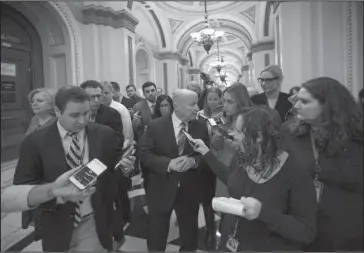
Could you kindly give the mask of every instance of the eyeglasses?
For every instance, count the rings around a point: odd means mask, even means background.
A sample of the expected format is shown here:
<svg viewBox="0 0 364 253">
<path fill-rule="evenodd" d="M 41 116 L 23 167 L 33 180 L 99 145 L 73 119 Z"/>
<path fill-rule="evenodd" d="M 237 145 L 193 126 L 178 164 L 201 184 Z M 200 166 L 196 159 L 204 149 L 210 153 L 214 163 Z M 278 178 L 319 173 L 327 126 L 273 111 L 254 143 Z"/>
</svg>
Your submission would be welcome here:
<svg viewBox="0 0 364 253">
<path fill-rule="evenodd" d="M 96 99 L 100 100 L 102 97 L 102 95 L 90 95 L 90 97 L 92 100 L 96 100 Z"/>
<path fill-rule="evenodd" d="M 257 79 L 260 84 L 267 83 L 265 84 L 269 84 L 274 80 L 279 79 L 276 77 L 272 78 L 259 78 Z"/>
</svg>

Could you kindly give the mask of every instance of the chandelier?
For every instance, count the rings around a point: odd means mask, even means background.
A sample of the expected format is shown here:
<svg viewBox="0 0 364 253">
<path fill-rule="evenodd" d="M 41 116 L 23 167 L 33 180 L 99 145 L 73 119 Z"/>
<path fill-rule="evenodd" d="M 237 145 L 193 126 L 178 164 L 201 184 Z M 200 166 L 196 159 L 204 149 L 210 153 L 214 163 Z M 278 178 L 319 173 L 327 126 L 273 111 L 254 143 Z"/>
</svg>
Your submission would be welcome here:
<svg viewBox="0 0 364 253">
<path fill-rule="evenodd" d="M 219 74 L 221 70 L 221 69 L 225 67 L 226 67 L 226 65 L 224 61 L 222 55 L 221 57 L 221 61 L 220 59 L 219 42 L 219 38 L 217 38 L 217 61 L 211 64 L 211 66 L 217 70 Z"/>
<path fill-rule="evenodd" d="M 228 77 L 228 73 L 227 75 L 225 68 L 220 72 L 215 75 L 218 77 L 219 77 L 221 82 L 226 84 L 226 78 Z"/>
<path fill-rule="evenodd" d="M 224 31 L 215 31 L 210 25 L 208 21 L 207 6 L 206 0 L 204 3 L 205 8 L 205 12 L 204 16 L 205 18 L 204 25 L 204 29 L 198 32 L 191 33 L 191 36 L 196 43 L 203 46 L 207 53 L 208 55 L 211 48 L 214 43 L 214 40 L 216 40 L 224 35 Z"/>
</svg>

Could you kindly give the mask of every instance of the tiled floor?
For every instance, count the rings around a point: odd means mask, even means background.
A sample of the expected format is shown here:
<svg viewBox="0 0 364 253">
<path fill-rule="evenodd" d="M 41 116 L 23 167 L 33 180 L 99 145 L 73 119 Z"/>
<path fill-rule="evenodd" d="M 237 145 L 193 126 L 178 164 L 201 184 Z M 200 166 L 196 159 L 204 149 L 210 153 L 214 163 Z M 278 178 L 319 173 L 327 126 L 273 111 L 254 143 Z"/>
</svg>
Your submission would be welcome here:
<svg viewBox="0 0 364 253">
<path fill-rule="evenodd" d="M 144 235 L 140 236 L 142 237 L 132 236 L 138 233 L 142 234 L 145 233 L 145 224 L 141 224 L 145 222 L 145 217 L 141 216 L 136 218 L 133 220 L 138 220 L 138 223 L 134 225 L 132 224 L 126 228 L 126 242 L 117 250 L 124 252 L 146 252 L 147 248 L 145 236 Z M 173 212 L 170 223 L 170 230 L 169 234 L 167 247 L 166 252 L 178 252 L 179 248 L 178 242 L 179 234 L 178 227 L 176 224 L 176 217 Z M 203 251 L 204 247 L 202 238 L 204 238 L 204 228 L 205 224 L 204 219 L 202 208 L 200 208 L 199 217 L 199 226 L 200 230 L 199 235 L 199 251 Z M 42 252 L 41 241 L 31 243 L 21 251 L 28 252 L 26 251 Z M 216 215 L 216 221 L 218 218 Z"/>
<path fill-rule="evenodd" d="M 32 227 L 25 230 L 21 229 L 21 213 L 1 213 L 1 252 L 6 251 L 10 248 L 14 251 L 32 251 L 34 252 L 42 252 L 41 241 L 33 242 L 31 235 L 33 231 Z M 125 229 L 126 235 L 126 241 L 119 249 L 119 251 L 128 252 L 134 251 L 143 252 L 147 251 L 146 239 L 146 215 L 138 214 L 139 215 L 134 215 L 129 226 Z M 179 248 L 178 242 L 179 234 L 178 226 L 176 224 L 176 217 L 173 212 L 170 223 L 170 228 L 166 252 L 178 252 Z M 1 168 L 1 190 L 3 191 L 7 186 L 11 185 L 14 170 L 10 168 Z M 204 230 L 205 223 L 202 208 L 200 208 L 199 217 L 199 245 L 198 247 L 199 251 L 204 250 L 203 238 L 204 238 Z M 218 181 L 217 188 L 217 196 L 226 196 L 226 190 L 222 183 Z M 25 241 L 21 239 L 26 238 Z"/>
</svg>

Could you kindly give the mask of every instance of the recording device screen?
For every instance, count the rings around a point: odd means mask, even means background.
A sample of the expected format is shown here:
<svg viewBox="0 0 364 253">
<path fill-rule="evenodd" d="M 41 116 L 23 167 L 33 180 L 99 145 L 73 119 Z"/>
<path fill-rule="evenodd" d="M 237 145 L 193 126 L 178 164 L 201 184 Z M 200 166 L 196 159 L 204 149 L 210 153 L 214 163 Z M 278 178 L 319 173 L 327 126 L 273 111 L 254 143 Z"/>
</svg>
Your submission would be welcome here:
<svg viewBox="0 0 364 253">
<path fill-rule="evenodd" d="M 102 172 L 106 170 L 107 167 L 102 162 L 97 159 L 93 159 L 92 161 L 83 167 L 71 176 L 69 179 L 73 184 L 81 190 L 83 190 L 91 185 L 96 182 L 97 178 Z"/>
<path fill-rule="evenodd" d="M 209 118 L 208 121 L 212 127 L 213 126 L 225 124 L 225 120 L 221 117 L 212 117 L 214 118 Z"/>
</svg>

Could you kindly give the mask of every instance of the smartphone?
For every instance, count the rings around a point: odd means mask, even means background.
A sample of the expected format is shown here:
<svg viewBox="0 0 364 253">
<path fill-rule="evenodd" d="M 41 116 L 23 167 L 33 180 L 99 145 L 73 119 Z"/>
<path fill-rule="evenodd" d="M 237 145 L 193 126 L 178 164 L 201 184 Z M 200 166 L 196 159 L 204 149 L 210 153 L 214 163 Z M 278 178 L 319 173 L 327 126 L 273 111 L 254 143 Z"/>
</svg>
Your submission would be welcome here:
<svg viewBox="0 0 364 253">
<path fill-rule="evenodd" d="M 213 118 L 209 118 L 208 121 L 211 126 L 215 126 L 224 124 L 226 123 L 224 119 L 221 117 L 215 117 Z"/>
<path fill-rule="evenodd" d="M 204 116 L 205 115 L 198 114 L 198 119 L 201 120 L 208 120 L 208 117 Z"/>
<path fill-rule="evenodd" d="M 218 127 L 218 130 L 220 133 L 221 134 L 226 138 L 230 140 L 234 140 L 233 136 L 229 135 L 229 132 L 223 128 L 222 127 Z"/>
<path fill-rule="evenodd" d="M 108 167 L 99 160 L 95 158 L 90 162 L 86 165 L 81 168 L 68 179 L 78 188 L 78 189 L 83 190 L 93 185 L 96 181 L 98 176 L 104 172 L 107 168 Z"/>
<path fill-rule="evenodd" d="M 186 131 L 182 130 L 183 134 L 184 133 L 188 140 L 191 146 L 194 146 L 195 144 L 194 138 L 188 133 Z"/>
</svg>

